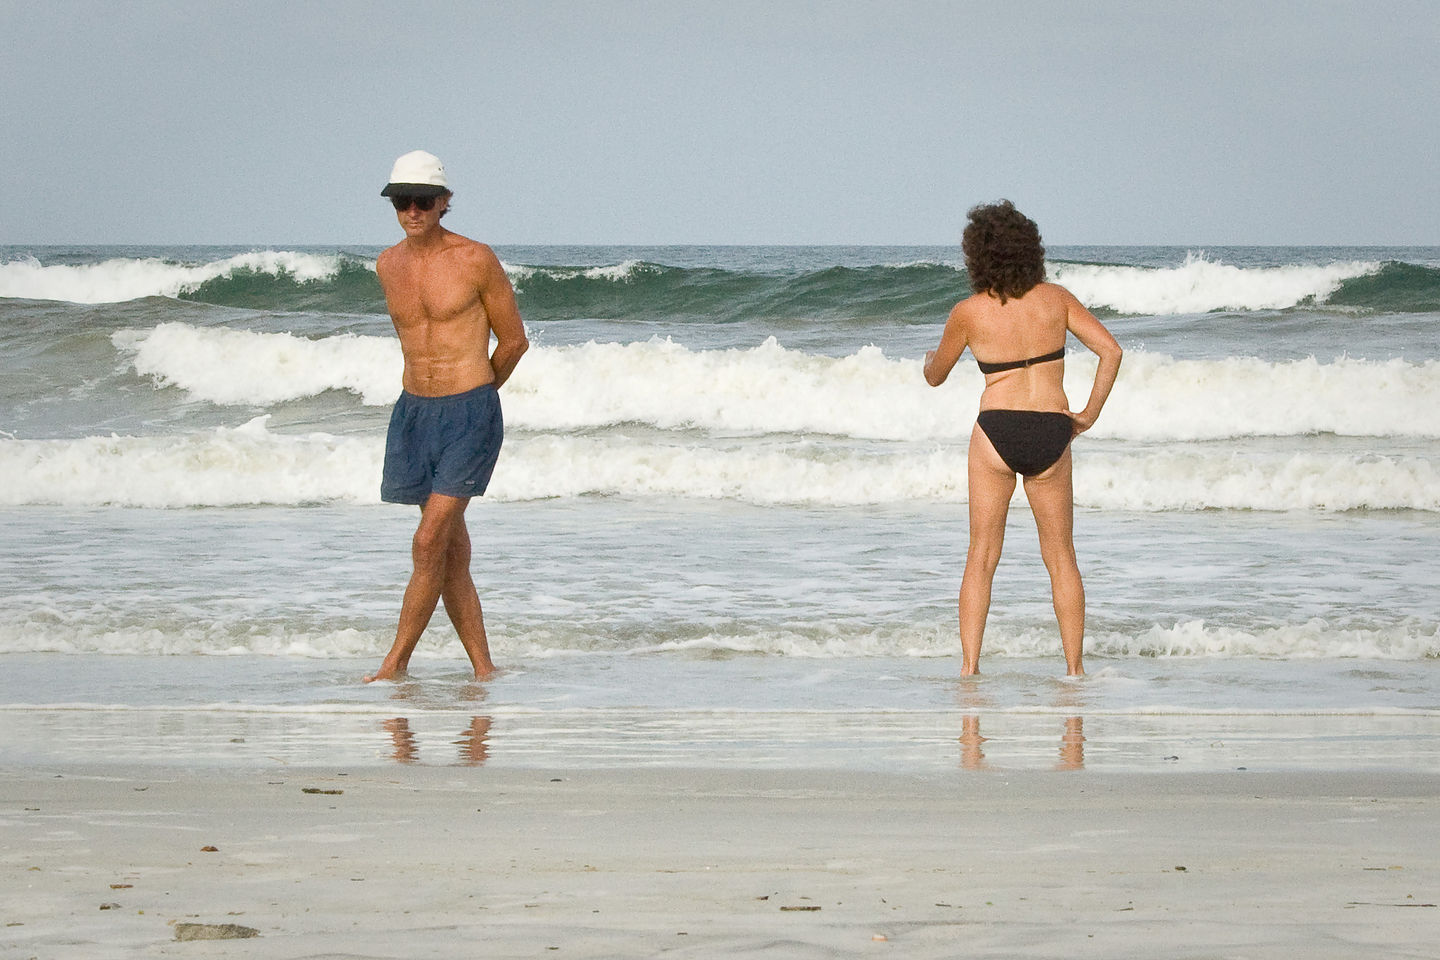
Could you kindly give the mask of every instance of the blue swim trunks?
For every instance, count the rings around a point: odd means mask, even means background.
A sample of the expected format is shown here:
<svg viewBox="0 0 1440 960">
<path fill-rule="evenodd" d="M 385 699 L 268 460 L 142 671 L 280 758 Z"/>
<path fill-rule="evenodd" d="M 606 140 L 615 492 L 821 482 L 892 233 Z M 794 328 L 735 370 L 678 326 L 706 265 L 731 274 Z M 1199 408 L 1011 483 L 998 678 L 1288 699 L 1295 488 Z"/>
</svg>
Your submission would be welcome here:
<svg viewBox="0 0 1440 960">
<path fill-rule="evenodd" d="M 432 492 L 464 499 L 485 493 L 503 441 L 503 421 L 498 391 L 493 384 L 486 384 L 463 393 L 437 397 L 418 396 L 403 390 L 392 412 L 387 437 L 380 499 L 388 503 L 423 504 Z"/>
</svg>

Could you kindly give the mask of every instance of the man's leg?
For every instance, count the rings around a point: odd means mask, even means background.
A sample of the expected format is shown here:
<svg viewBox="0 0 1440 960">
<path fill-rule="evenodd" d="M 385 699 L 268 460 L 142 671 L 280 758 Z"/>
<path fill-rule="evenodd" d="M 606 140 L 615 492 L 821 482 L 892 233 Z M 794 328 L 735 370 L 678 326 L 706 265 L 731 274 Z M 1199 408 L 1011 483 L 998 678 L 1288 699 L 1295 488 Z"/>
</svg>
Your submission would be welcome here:
<svg viewBox="0 0 1440 960">
<path fill-rule="evenodd" d="M 445 609 L 470 660 L 477 679 L 484 679 L 496 671 L 491 659 L 483 618 L 483 611 L 470 570 L 471 544 L 463 513 L 455 518 L 455 530 L 450 542 L 442 597 Z"/>
<path fill-rule="evenodd" d="M 422 507 L 421 521 L 412 540 L 412 575 L 405 592 L 394 644 L 375 674 L 365 677 L 366 682 L 403 675 L 416 645 L 429 621 L 447 583 L 451 550 L 458 531 L 464 531 L 463 514 L 469 498 L 458 498 L 432 493 Z M 467 535 L 465 553 L 469 553 Z"/>
</svg>

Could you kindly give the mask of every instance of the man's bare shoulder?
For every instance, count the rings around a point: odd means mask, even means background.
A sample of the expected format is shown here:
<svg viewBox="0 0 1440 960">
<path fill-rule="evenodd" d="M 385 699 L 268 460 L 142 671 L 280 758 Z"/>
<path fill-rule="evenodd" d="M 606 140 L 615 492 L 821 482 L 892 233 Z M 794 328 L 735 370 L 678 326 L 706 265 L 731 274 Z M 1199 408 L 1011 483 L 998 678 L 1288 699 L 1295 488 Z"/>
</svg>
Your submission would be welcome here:
<svg viewBox="0 0 1440 960">
<path fill-rule="evenodd" d="M 406 258 L 403 241 L 381 252 L 376 259 L 376 273 L 383 281 L 386 276 L 392 275 L 401 268 Z"/>
<path fill-rule="evenodd" d="M 478 275 L 483 282 L 504 275 L 503 266 L 498 256 L 489 245 L 457 234 L 452 234 L 448 252 L 458 263 L 463 265 L 467 271 Z"/>
<path fill-rule="evenodd" d="M 452 233 L 448 242 L 452 255 L 473 260 L 477 262 L 498 263 L 498 258 L 491 247 L 487 244 L 461 235 Z"/>
</svg>

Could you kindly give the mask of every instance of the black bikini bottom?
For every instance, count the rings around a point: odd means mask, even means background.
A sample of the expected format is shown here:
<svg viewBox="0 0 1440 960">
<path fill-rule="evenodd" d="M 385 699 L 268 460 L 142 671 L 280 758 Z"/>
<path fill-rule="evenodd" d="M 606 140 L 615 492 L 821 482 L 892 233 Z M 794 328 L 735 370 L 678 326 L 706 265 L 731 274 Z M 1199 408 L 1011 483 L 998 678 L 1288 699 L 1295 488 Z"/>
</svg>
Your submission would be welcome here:
<svg viewBox="0 0 1440 960">
<path fill-rule="evenodd" d="M 1065 413 L 1023 410 L 989 409 L 979 413 L 976 421 L 1009 469 L 1025 476 L 1032 476 L 1043 472 L 1053 465 L 1064 453 L 1074 435 L 1074 422 Z"/>
</svg>

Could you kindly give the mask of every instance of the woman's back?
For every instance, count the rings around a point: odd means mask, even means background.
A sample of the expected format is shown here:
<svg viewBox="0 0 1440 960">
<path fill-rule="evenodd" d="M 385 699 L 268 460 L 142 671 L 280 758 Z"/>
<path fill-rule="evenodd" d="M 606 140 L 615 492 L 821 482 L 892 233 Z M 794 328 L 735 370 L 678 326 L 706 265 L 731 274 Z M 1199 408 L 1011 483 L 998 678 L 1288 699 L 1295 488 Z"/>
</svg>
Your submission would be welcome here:
<svg viewBox="0 0 1440 960">
<path fill-rule="evenodd" d="M 1042 282 L 1020 297 L 1007 298 L 1003 304 L 994 294 L 975 294 L 962 303 L 968 345 L 973 355 L 984 365 L 999 368 L 986 373 L 986 386 L 980 401 L 980 409 L 1005 409 L 1067 411 L 1068 401 L 1063 389 L 1063 359 L 1068 322 L 1068 297 L 1062 287 Z"/>
</svg>

